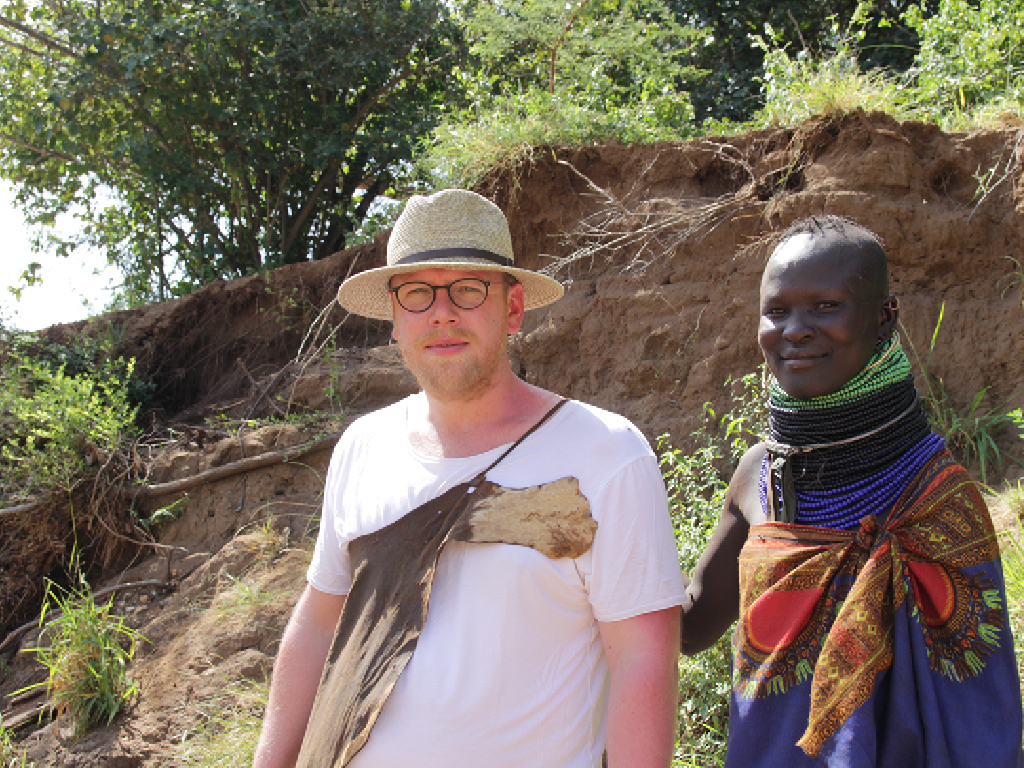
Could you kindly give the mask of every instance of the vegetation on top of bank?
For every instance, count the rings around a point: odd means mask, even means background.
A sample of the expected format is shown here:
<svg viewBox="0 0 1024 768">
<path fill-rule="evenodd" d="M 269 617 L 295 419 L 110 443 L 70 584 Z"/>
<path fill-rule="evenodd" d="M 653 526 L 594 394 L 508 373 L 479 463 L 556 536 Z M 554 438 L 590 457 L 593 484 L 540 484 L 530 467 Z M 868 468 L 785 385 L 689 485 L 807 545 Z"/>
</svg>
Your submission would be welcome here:
<svg viewBox="0 0 1024 768">
<path fill-rule="evenodd" d="M 36 334 L 0 329 L 0 506 L 8 506 L 54 492 L 70 492 L 85 474 L 98 471 L 137 431 L 135 420 L 139 406 L 151 393 L 152 386 L 135 375 L 134 360 L 118 357 L 114 352 L 112 336 L 84 337 L 75 345 L 47 340 Z"/>
<path fill-rule="evenodd" d="M 860 0 L 724 2 L 720 0 L 485 0 L 386 2 L 347 0 L 134 3 L 123 0 L 50 4 L 0 0 L 0 176 L 14 183 L 39 247 L 66 254 L 85 244 L 102 250 L 124 276 L 119 304 L 128 306 L 187 293 L 201 285 L 326 256 L 386 228 L 400 201 L 416 190 L 449 185 L 471 186 L 494 167 L 519 167 L 541 146 L 598 142 L 644 142 L 742 130 L 862 107 L 936 121 L 945 127 L 1020 124 L 1024 97 L 1024 0 L 897 0 L 880 4 Z M 46 277 L 30 265 L 15 293 Z"/>
</svg>

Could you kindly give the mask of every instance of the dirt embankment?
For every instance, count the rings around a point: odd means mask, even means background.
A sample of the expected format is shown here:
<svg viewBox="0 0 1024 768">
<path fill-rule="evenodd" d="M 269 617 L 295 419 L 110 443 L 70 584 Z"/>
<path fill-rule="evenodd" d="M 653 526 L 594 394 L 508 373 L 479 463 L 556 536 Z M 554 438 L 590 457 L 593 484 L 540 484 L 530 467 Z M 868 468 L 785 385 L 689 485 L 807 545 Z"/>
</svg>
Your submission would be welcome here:
<svg viewBox="0 0 1024 768">
<path fill-rule="evenodd" d="M 709 401 L 721 413 L 730 406 L 726 380 L 756 370 L 757 289 L 768 237 L 803 215 L 829 213 L 852 217 L 880 234 L 889 255 L 893 291 L 901 297 L 904 333 L 960 410 L 984 390 L 982 409 L 1020 406 L 1024 400 L 1022 245 L 1024 241 L 1024 145 L 1016 132 L 945 134 L 930 125 L 859 112 L 837 120 L 817 120 L 798 127 L 676 144 L 566 148 L 540 153 L 517 181 L 498 173 L 482 189 L 508 212 L 518 261 L 531 268 L 551 268 L 569 287 L 565 299 L 529 317 L 523 333 L 513 342 L 514 364 L 529 382 L 626 414 L 652 439 L 665 432 L 683 446 Z M 388 341 L 388 327 L 348 316 L 330 302 L 337 285 L 350 271 L 382 264 L 385 235 L 374 243 L 318 262 L 202 289 L 189 297 L 105 318 L 123 326 L 125 349 L 158 386 L 151 420 L 171 430 L 144 458 L 150 484 L 170 482 L 250 457 L 274 453 L 342 427 L 346 420 L 415 390 Z M 293 548 L 314 521 L 328 452 L 324 446 L 301 459 L 138 502 L 143 515 L 175 502 L 176 520 L 160 528 L 159 543 L 184 550 L 141 551 L 123 579 L 172 578 L 177 589 L 120 597 L 150 643 L 137 664 L 141 692 L 131 714 L 75 743 L 61 742 L 55 725 L 39 729 L 27 741 L 40 765 L 180 765 L 181 748 L 223 702 L 234 679 L 261 679 L 271 664 L 281 628 L 303 578 L 304 547 Z M 313 429 L 274 426 L 241 435 L 219 432 L 202 419 L 218 412 L 235 417 L 280 416 L 282 412 L 327 414 Z M 34 674 L 21 653 L 1 686 L 6 694 Z M 320 324 L 340 329 L 332 341 L 315 321 L 325 307 Z M 942 308 L 945 315 L 930 356 L 930 342 Z M 81 325 L 51 329 L 53 335 L 81 332 Z"/>
</svg>

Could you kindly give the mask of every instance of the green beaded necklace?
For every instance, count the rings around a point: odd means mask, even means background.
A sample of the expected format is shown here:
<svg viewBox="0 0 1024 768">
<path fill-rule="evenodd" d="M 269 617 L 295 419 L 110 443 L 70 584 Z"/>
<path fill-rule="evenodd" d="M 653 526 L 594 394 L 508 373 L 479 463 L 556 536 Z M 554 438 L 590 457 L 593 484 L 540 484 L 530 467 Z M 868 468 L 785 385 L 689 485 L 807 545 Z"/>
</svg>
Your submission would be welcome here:
<svg viewBox="0 0 1024 768">
<path fill-rule="evenodd" d="M 911 375 L 910 363 L 903 350 L 897 333 L 893 333 L 888 340 L 881 342 L 866 366 L 841 389 L 836 392 L 807 400 L 793 398 L 781 388 L 774 376 L 770 377 L 768 387 L 770 401 L 773 406 L 791 410 L 815 410 L 843 405 L 859 400 L 887 386 L 905 379 Z"/>
</svg>

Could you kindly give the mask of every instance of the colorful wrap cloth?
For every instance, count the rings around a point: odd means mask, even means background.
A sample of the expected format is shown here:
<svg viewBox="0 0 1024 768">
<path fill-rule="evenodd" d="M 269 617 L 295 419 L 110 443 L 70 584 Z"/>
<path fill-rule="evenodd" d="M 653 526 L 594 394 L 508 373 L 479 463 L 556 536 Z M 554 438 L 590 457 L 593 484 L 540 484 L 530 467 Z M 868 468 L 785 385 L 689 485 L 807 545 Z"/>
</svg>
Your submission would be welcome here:
<svg viewBox="0 0 1024 768">
<path fill-rule="evenodd" d="M 739 559 L 741 606 L 734 642 L 734 678 L 726 766 L 873 766 L 947 768 L 1017 766 L 1021 748 L 1021 699 L 997 542 L 987 509 L 971 478 L 946 450 L 927 463 L 898 498 L 882 529 L 873 514 L 865 517 L 858 531 L 778 523 L 753 526 Z"/>
</svg>

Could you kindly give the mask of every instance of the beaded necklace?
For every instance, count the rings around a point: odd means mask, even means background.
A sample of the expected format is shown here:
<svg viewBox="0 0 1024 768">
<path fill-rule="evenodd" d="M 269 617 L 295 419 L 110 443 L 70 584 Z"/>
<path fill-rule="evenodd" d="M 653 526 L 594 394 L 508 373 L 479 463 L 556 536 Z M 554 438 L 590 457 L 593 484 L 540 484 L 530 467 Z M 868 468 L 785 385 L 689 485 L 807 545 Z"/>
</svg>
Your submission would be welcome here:
<svg viewBox="0 0 1024 768">
<path fill-rule="evenodd" d="M 930 430 L 912 378 L 911 368 L 897 336 L 893 336 L 877 350 L 865 368 L 837 393 L 804 401 L 787 395 L 773 378 L 769 385 L 769 437 L 760 479 L 761 503 L 770 519 L 836 528 L 855 527 L 867 513 L 887 514 L 904 487 L 927 461 L 944 448 L 944 441 Z"/>
</svg>

